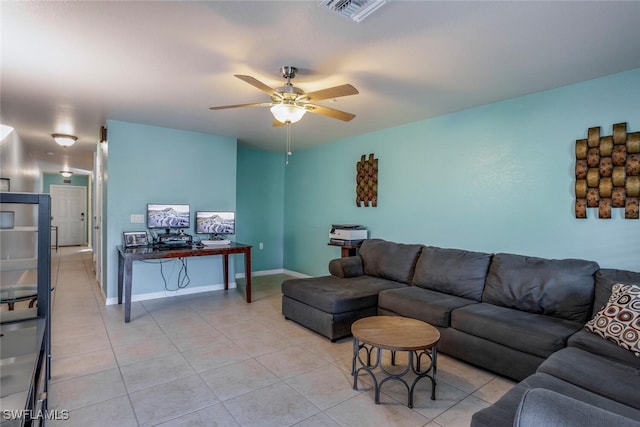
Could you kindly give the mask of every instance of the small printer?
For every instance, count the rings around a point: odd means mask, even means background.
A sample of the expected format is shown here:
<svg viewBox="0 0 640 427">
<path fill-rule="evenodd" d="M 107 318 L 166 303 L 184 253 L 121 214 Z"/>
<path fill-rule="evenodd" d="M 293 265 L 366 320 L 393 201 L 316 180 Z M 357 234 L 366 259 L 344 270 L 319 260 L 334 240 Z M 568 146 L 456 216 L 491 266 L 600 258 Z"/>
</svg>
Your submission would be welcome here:
<svg viewBox="0 0 640 427">
<path fill-rule="evenodd" d="M 364 226 L 352 224 L 332 224 L 329 236 L 332 243 L 340 243 L 351 244 L 360 242 L 367 239 L 367 230 Z M 335 242 L 340 241 L 342 242 Z"/>
</svg>

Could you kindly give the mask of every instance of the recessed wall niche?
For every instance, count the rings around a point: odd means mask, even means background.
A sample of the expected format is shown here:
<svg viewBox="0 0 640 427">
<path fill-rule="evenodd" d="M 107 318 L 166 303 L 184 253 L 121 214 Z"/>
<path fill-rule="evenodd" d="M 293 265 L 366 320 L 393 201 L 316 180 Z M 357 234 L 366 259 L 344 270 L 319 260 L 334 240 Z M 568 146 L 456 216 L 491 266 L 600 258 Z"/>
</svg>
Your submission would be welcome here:
<svg viewBox="0 0 640 427">
<path fill-rule="evenodd" d="M 640 132 L 627 133 L 627 122 L 614 124 L 612 135 L 602 136 L 600 127 L 593 127 L 588 129 L 586 139 L 576 140 L 575 153 L 576 157 L 575 172 L 576 177 L 575 188 L 575 218 L 587 218 L 587 208 L 598 208 L 598 217 L 605 219 L 611 218 L 612 209 L 619 208 L 624 209 L 624 218 L 629 219 L 639 219 L 640 185 Z"/>
</svg>

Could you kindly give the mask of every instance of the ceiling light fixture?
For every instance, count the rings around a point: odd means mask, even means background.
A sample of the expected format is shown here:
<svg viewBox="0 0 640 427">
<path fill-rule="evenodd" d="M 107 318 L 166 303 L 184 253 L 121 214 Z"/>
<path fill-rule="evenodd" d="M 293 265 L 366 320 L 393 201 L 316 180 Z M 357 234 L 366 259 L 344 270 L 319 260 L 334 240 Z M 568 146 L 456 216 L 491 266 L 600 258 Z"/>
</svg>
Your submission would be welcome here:
<svg viewBox="0 0 640 427">
<path fill-rule="evenodd" d="M 64 170 L 66 171 L 60 171 L 60 173 L 63 177 L 67 178 L 72 176 L 74 174 L 70 171 Z"/>
<path fill-rule="evenodd" d="M 68 147 L 72 145 L 76 142 L 78 138 L 75 136 L 63 134 L 52 134 L 52 136 L 56 143 L 64 147 Z"/>
<path fill-rule="evenodd" d="M 285 101 L 283 103 L 277 104 L 271 107 L 270 110 L 276 120 L 286 124 L 289 123 L 295 123 L 299 121 L 303 117 L 306 112 L 304 108 L 289 102 Z"/>
</svg>

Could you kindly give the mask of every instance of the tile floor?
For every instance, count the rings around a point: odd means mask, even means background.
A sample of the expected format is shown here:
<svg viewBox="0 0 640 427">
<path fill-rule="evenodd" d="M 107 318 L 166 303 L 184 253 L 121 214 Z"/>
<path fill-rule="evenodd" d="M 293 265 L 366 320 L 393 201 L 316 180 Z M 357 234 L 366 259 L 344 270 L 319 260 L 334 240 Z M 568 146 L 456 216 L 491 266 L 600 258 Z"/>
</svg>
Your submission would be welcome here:
<svg viewBox="0 0 640 427">
<path fill-rule="evenodd" d="M 513 382 L 440 354 L 438 360 L 437 401 L 429 400 L 430 383 L 425 379 L 418 384 L 413 410 L 406 407 L 406 390 L 396 382 L 386 383 L 382 390 L 380 405 L 375 404 L 370 380 L 363 375 L 357 392 L 352 389 L 351 366 L 352 341 L 348 338 L 334 343 L 282 317 L 280 285 L 286 275 L 256 276 L 253 282 L 253 303 L 247 304 L 243 298 L 243 281 L 238 279 L 239 289 L 180 296 L 132 303 L 132 322 L 124 324 L 122 306 L 105 306 L 92 272 L 91 252 L 85 248 L 63 248 L 53 255 L 54 292 L 52 326 L 52 375 L 49 397 L 49 409 L 70 410 L 70 420 L 47 423 L 56 426 L 278 426 L 468 426 L 474 412 L 491 404 L 512 387 Z"/>
</svg>

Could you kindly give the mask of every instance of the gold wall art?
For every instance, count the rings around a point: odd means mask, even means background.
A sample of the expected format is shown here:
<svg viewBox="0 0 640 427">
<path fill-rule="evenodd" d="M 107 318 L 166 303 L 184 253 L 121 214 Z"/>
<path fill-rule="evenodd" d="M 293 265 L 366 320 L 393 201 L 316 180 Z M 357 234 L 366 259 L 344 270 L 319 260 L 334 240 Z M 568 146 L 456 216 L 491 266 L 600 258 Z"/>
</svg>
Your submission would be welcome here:
<svg viewBox="0 0 640 427">
<path fill-rule="evenodd" d="M 589 128 L 586 139 L 576 140 L 575 189 L 575 218 L 587 218 L 587 208 L 598 208 L 598 218 L 611 219 L 612 208 L 624 208 L 625 218 L 630 219 L 639 219 L 640 183 L 640 132 L 627 133 L 627 123 L 618 123 L 613 125 L 613 134 L 608 136 L 600 136 L 600 127 Z"/>
<path fill-rule="evenodd" d="M 365 155 L 361 155 L 361 160 L 356 165 L 356 205 L 359 207 L 370 207 L 368 206 L 377 207 L 378 173 L 378 159 L 374 159 L 374 154 L 369 154 L 369 159 L 365 159 Z"/>
</svg>

